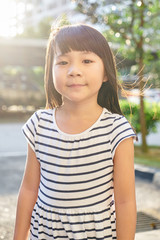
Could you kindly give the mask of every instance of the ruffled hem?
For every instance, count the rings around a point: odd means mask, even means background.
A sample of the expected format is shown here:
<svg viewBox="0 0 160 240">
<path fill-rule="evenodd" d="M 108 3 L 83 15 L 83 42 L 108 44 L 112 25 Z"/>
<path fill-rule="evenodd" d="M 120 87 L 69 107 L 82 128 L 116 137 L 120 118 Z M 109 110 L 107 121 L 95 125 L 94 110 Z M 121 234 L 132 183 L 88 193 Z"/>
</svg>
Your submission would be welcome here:
<svg viewBox="0 0 160 240">
<path fill-rule="evenodd" d="M 114 206 L 108 206 L 107 209 L 93 208 L 93 210 L 82 209 L 80 210 L 62 210 L 52 209 L 45 206 L 38 202 L 37 202 L 34 208 L 32 215 L 30 233 L 30 240 L 36 240 L 34 239 L 42 240 L 46 240 L 55 239 L 59 240 L 65 239 L 74 240 L 103 239 L 107 239 L 109 240 L 116 239 L 116 224 Z"/>
</svg>

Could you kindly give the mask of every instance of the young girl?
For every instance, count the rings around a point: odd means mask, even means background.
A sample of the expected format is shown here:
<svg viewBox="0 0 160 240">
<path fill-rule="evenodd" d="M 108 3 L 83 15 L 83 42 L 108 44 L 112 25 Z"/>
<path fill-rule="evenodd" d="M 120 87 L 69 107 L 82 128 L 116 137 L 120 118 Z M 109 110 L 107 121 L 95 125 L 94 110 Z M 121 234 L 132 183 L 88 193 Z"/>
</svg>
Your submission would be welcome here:
<svg viewBox="0 0 160 240">
<path fill-rule="evenodd" d="M 114 60 L 108 44 L 103 35 L 93 28 L 86 25 L 71 25 L 54 30 L 51 34 L 47 51 L 45 81 L 45 85 L 47 102 L 46 109 L 36 111 L 24 126 L 23 131 L 28 143 L 28 152 L 26 168 L 19 195 L 14 240 L 27 240 L 29 235 L 31 240 L 54 239 L 60 240 L 65 239 L 73 240 L 104 239 L 133 240 L 135 235 L 136 213 L 134 175 L 134 154 L 133 139 L 135 135 L 130 125 L 121 112 L 117 93 L 118 87 Z"/>
</svg>

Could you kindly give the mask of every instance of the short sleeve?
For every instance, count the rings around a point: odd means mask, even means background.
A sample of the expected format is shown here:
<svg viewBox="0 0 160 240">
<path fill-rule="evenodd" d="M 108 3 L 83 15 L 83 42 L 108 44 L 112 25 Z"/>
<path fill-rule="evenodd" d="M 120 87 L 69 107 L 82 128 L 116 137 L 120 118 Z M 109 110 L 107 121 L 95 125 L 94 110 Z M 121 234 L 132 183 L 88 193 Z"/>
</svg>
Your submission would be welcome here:
<svg viewBox="0 0 160 240">
<path fill-rule="evenodd" d="M 124 116 L 117 115 L 114 120 L 113 123 L 113 125 L 111 137 L 111 151 L 112 157 L 114 157 L 115 151 L 120 142 L 121 142 L 125 139 L 132 137 L 135 139 L 136 139 L 136 135 L 131 126 L 127 120 Z"/>
<path fill-rule="evenodd" d="M 39 118 L 39 113 L 38 111 L 34 113 L 28 120 L 24 125 L 22 128 L 22 132 L 23 132 L 25 137 L 27 141 L 30 145 L 34 152 L 35 152 L 35 142 L 37 131 L 39 121 L 40 117 Z"/>
</svg>

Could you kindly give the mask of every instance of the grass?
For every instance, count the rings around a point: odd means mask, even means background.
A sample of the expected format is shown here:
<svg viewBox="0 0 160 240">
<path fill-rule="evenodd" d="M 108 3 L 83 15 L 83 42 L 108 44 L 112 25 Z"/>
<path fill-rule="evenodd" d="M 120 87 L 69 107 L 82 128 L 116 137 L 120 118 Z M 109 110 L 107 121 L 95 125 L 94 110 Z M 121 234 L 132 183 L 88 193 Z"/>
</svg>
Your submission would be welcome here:
<svg viewBox="0 0 160 240">
<path fill-rule="evenodd" d="M 144 153 L 142 152 L 140 147 L 139 146 L 135 146 L 135 163 L 141 164 L 147 166 L 153 167 L 155 168 L 159 168 L 160 170 L 160 147 L 154 146 L 150 146 L 147 153 Z"/>
</svg>

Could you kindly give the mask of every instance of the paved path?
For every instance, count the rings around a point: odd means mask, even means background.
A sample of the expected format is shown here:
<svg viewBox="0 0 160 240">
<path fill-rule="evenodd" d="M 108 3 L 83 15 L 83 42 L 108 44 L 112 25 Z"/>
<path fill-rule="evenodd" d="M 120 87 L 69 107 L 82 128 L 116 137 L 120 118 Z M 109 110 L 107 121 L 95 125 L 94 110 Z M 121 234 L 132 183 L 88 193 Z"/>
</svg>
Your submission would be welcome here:
<svg viewBox="0 0 160 240">
<path fill-rule="evenodd" d="M 9 155 L 7 156 L 21 155 L 21 154 L 26 152 L 26 142 L 21 130 L 22 127 L 24 123 L 20 123 L 0 123 L 0 156 L 4 156 Z"/>
<path fill-rule="evenodd" d="M 160 230 L 152 230 L 154 231 L 150 231 L 136 234 L 136 236 L 135 240 L 160 240 Z"/>
<path fill-rule="evenodd" d="M 16 204 L 18 191 L 23 174 L 23 170 L 25 165 L 25 156 L 17 157 L 0 157 L 0 239 L 12 240 L 15 217 L 16 211 Z M 143 211 L 147 213 L 151 214 L 159 218 L 160 218 L 160 188 L 158 188 L 154 185 L 148 181 L 144 181 L 141 179 L 136 178 L 136 185 L 137 207 L 138 211 Z M 158 240 L 157 236 L 155 239 L 153 234 L 157 234 L 157 231 L 152 232 L 136 234 L 136 240 Z M 144 234 L 147 234 L 147 237 L 144 237 Z M 160 232 L 159 235 L 160 237 Z"/>
<path fill-rule="evenodd" d="M 11 157 L 13 158 L 0 157 L 0 239 L 11 240 L 12 240 L 13 236 L 14 221 L 15 221 L 16 208 L 17 196 L 21 181 L 23 174 L 25 162 L 25 157 Z"/>
</svg>

